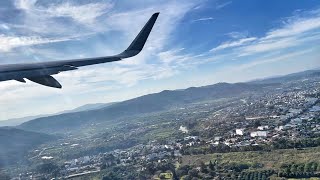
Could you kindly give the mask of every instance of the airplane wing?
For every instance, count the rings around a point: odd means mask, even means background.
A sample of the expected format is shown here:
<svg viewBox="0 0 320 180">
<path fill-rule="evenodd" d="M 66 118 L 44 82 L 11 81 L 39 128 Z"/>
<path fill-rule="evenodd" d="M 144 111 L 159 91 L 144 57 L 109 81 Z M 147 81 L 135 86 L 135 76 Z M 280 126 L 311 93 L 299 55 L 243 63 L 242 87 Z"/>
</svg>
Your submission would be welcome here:
<svg viewBox="0 0 320 180">
<path fill-rule="evenodd" d="M 76 70 L 78 67 L 90 65 L 110 62 L 117 61 L 137 55 L 143 48 L 148 37 L 154 25 L 159 13 L 154 13 L 151 17 L 127 49 L 118 55 L 101 57 L 81 59 L 67 60 L 56 61 L 36 63 L 18 64 L 0 65 L 0 81 L 15 80 L 25 83 L 24 77 L 29 80 L 42 85 L 57 88 L 62 88 L 61 84 L 55 79 L 51 75 L 57 74 L 64 71 Z"/>
</svg>

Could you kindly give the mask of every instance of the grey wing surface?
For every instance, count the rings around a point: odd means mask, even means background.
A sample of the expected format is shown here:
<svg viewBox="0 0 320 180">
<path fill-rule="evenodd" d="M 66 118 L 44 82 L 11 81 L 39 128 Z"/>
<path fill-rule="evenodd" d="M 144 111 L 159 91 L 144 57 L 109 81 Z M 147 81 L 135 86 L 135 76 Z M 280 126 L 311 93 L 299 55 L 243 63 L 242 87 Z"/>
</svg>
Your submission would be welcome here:
<svg viewBox="0 0 320 180">
<path fill-rule="evenodd" d="M 61 84 L 55 79 L 51 75 L 57 74 L 64 71 L 76 70 L 78 67 L 97 64 L 110 62 L 117 61 L 134 56 L 141 52 L 154 25 L 158 17 L 159 13 L 154 13 L 139 33 L 126 50 L 119 54 L 112 56 L 99 57 L 82 59 L 67 60 L 44 62 L 38 63 L 18 64 L 0 65 L 0 81 L 15 80 L 25 83 L 24 77 L 29 80 L 42 85 L 57 88 L 62 88 Z"/>
</svg>

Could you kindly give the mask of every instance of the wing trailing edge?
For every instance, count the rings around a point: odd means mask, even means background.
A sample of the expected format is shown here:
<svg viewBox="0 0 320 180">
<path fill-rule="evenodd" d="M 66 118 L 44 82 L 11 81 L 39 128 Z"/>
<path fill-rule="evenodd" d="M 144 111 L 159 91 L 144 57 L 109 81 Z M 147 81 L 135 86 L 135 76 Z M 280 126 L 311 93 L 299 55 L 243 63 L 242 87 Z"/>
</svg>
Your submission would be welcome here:
<svg viewBox="0 0 320 180">
<path fill-rule="evenodd" d="M 26 81 L 22 78 L 18 78 L 14 80 L 24 83 L 26 83 Z"/>
</svg>

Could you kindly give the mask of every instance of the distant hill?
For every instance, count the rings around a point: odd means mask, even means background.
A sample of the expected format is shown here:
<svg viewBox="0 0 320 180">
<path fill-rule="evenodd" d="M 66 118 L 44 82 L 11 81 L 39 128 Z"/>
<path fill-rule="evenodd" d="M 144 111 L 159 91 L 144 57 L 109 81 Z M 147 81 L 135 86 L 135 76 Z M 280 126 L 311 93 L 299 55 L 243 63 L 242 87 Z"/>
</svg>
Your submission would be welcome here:
<svg viewBox="0 0 320 180">
<path fill-rule="evenodd" d="M 38 118 L 45 116 L 46 115 L 40 115 L 36 116 L 30 116 L 19 118 L 15 118 L 7 120 L 4 120 L 0 121 L 0 127 L 9 126 L 16 126 L 28 121 Z"/>
<path fill-rule="evenodd" d="M 82 126 L 85 128 L 89 123 L 112 120 L 119 118 L 166 110 L 170 109 L 170 108 L 196 102 L 220 98 L 232 97 L 244 93 L 261 91 L 266 87 L 271 85 L 239 83 L 232 84 L 226 83 L 219 83 L 214 85 L 199 87 L 194 87 L 183 90 L 170 91 L 166 90 L 159 93 L 151 94 L 118 103 L 99 109 L 72 113 L 68 113 L 47 117 L 40 118 L 21 124 L 18 128 L 34 131 L 56 133 L 58 133 L 75 130 Z"/>
<path fill-rule="evenodd" d="M 250 82 L 251 83 L 282 83 L 294 80 L 301 80 L 310 78 L 315 77 L 320 77 L 320 69 L 315 69 L 313 70 L 309 70 L 301 72 L 294 73 L 286 75 L 274 77 L 262 79 L 255 80 Z"/>
<path fill-rule="evenodd" d="M 232 84 L 228 83 L 219 83 L 212 85 L 200 87 L 192 87 L 187 89 L 171 91 L 167 90 L 157 93 L 146 95 L 100 108 L 86 111 L 76 112 L 72 112 L 46 117 L 38 118 L 22 124 L 17 127 L 27 130 L 52 133 L 61 133 L 76 130 L 82 127 L 85 128 L 90 124 L 96 122 L 115 120 L 119 118 L 127 117 L 167 110 L 174 107 L 178 107 L 186 104 L 215 99 L 232 97 L 251 92 L 261 92 L 270 87 L 275 87 L 280 84 L 292 80 L 300 80 L 311 77 L 320 77 L 320 70 L 310 70 L 279 77 L 275 77 L 267 79 L 253 81 L 245 83 L 236 83 Z"/>
<path fill-rule="evenodd" d="M 70 113 L 74 112 L 87 111 L 98 109 L 100 109 L 111 105 L 116 103 L 117 102 L 113 102 L 109 103 L 101 103 L 87 104 L 76 108 L 71 110 L 68 110 L 57 113 L 58 114 Z"/>
<path fill-rule="evenodd" d="M 109 106 L 110 105 L 115 104 L 114 102 L 112 103 L 104 103 L 88 104 L 81 106 L 71 110 L 68 110 L 56 113 L 55 114 L 45 115 L 29 116 L 20 118 L 16 118 L 7 120 L 0 121 L 0 127 L 9 126 L 17 126 L 25 122 L 35 119 L 43 117 L 49 117 L 47 116 L 57 115 L 61 114 L 74 112 L 87 111 L 91 110 L 98 109 Z"/>
<path fill-rule="evenodd" d="M 32 132 L 22 130 L 13 128 L 11 127 L 0 127 L 0 167 L 3 166 L 12 164 L 22 160 L 24 155 L 30 150 L 41 144 L 55 139 L 55 137 L 47 134 Z"/>
</svg>

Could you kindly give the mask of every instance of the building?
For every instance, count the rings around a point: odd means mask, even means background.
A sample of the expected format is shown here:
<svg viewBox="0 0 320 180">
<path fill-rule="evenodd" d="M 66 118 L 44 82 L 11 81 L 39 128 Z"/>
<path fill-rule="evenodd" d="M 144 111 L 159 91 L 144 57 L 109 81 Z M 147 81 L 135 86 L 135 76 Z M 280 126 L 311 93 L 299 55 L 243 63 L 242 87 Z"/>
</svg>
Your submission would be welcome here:
<svg viewBox="0 0 320 180">
<path fill-rule="evenodd" d="M 302 120 L 299 118 L 294 118 L 296 119 L 292 119 L 290 122 L 291 124 L 295 124 L 298 125 L 302 123 Z"/>
<path fill-rule="evenodd" d="M 196 140 L 195 141 L 199 140 L 199 137 L 197 136 L 188 136 L 184 138 L 184 141 L 192 140 Z"/>
<path fill-rule="evenodd" d="M 260 130 L 267 130 L 269 128 L 266 124 L 266 126 L 258 126 L 257 129 Z"/>
<path fill-rule="evenodd" d="M 274 129 L 277 131 L 282 131 L 284 128 L 284 126 L 279 126 Z"/>
<path fill-rule="evenodd" d="M 236 135 L 240 135 L 240 136 L 244 135 L 244 129 L 236 129 L 235 132 L 236 130 Z"/>
<path fill-rule="evenodd" d="M 253 137 L 267 137 L 268 133 L 268 131 L 254 131 L 250 133 L 250 136 Z"/>
<path fill-rule="evenodd" d="M 54 158 L 51 156 L 42 156 L 41 159 L 46 160 L 50 160 Z"/>
</svg>

